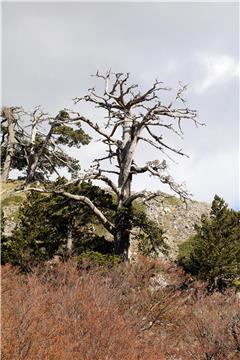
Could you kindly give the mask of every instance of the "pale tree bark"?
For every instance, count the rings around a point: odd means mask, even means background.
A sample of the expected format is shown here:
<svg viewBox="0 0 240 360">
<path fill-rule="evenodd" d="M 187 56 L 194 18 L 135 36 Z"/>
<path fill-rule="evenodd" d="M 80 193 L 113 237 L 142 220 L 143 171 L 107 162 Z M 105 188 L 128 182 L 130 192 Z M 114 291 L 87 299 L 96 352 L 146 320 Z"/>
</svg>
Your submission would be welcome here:
<svg viewBox="0 0 240 360">
<path fill-rule="evenodd" d="M 11 108 L 5 107 L 2 110 L 2 115 L 6 118 L 7 122 L 8 135 L 7 142 L 6 156 L 3 167 L 2 176 L 1 175 L 2 182 L 7 182 L 11 168 L 11 164 L 14 152 L 15 135 L 14 124 L 14 116 L 13 111 Z"/>
<path fill-rule="evenodd" d="M 67 256 L 71 256 L 73 248 L 73 240 L 72 231 L 72 227 L 70 226 L 67 233 L 67 242 L 66 244 Z"/>
<path fill-rule="evenodd" d="M 117 200 L 117 212 L 113 225 L 88 198 L 77 195 L 72 195 L 60 188 L 61 195 L 86 203 L 109 232 L 114 235 L 114 244 L 115 254 L 121 255 L 125 261 L 128 257 L 128 251 L 132 227 L 131 220 L 131 209 L 133 201 L 139 198 L 148 199 L 150 195 L 145 192 L 132 193 L 132 182 L 133 176 L 144 173 L 157 177 L 162 184 L 167 184 L 173 192 L 177 193 L 181 199 L 185 200 L 190 196 L 183 185 L 175 183 L 167 171 L 166 157 L 171 158 L 167 152 L 182 156 L 186 156 L 181 149 L 177 149 L 164 142 L 162 130 L 172 132 L 182 138 L 182 121 L 191 120 L 197 125 L 201 124 L 196 120 L 197 112 L 187 107 L 183 94 L 187 87 L 180 83 L 177 93 L 168 105 L 163 105 L 160 99 L 160 92 L 172 90 L 162 85 L 162 82 L 156 80 L 151 88 L 142 93 L 138 90 L 138 84 L 128 85 L 129 74 L 107 72 L 104 76 L 98 72 L 95 76 L 103 80 L 105 85 L 103 93 L 97 93 L 95 88 L 89 89 L 89 94 L 83 97 L 74 98 L 75 105 L 81 101 L 89 102 L 106 111 L 107 115 L 107 121 L 104 129 L 78 112 L 71 112 L 72 120 L 81 122 L 86 124 L 96 131 L 107 148 L 107 155 L 99 159 L 95 159 L 94 164 L 89 171 L 84 173 L 80 178 L 74 181 L 81 182 L 97 179 L 103 181 L 115 193 Z M 134 162 L 137 147 L 143 142 L 157 149 L 162 153 L 163 159 L 150 161 L 140 167 Z M 103 168 L 104 161 L 110 161 L 111 167 L 107 169 Z M 111 174 L 116 177 L 116 186 L 113 180 L 105 174 Z M 180 107 L 175 104 L 181 103 Z M 157 197 L 160 192 L 155 193 Z"/>
<path fill-rule="evenodd" d="M 40 159 L 43 153 L 47 146 L 49 141 L 51 138 L 53 130 L 52 125 L 48 133 L 45 138 L 43 143 L 37 152 L 34 148 L 35 140 L 32 144 L 31 150 L 28 162 L 27 175 L 25 180 L 25 184 L 27 184 L 33 181 L 35 177 L 36 170 Z"/>
<path fill-rule="evenodd" d="M 31 183 L 35 178 L 35 174 L 40 160 L 43 155 L 45 150 L 49 143 L 52 137 L 54 128 L 57 124 L 59 119 L 59 114 L 55 119 L 51 121 L 48 117 L 46 118 L 44 113 L 42 112 L 40 107 L 36 107 L 36 108 L 32 114 L 31 124 L 30 145 L 30 149 L 28 159 L 27 175 L 25 180 L 25 184 Z M 48 132 L 44 137 L 42 144 L 38 146 L 38 149 L 36 149 L 36 139 L 38 132 L 38 126 L 43 122 L 47 121 L 50 125 Z"/>
<path fill-rule="evenodd" d="M 63 144 L 65 145 L 64 141 L 71 141 L 71 135 L 64 138 L 64 128 L 70 129 L 74 132 L 77 127 L 69 116 L 66 111 L 61 110 L 57 116 L 53 117 L 43 111 L 41 106 L 36 106 L 33 112 L 26 111 L 21 107 L 3 108 L 1 112 L 1 119 L 2 129 L 1 144 L 6 152 L 6 156 L 2 157 L 2 166 L 3 170 L 2 177 L 3 181 L 7 181 L 11 167 L 26 172 L 26 176 L 24 186 L 35 180 L 44 180 L 46 176 L 54 172 L 59 176 L 58 167 L 66 167 L 74 176 L 78 169 L 77 161 L 65 152 L 58 141 L 61 136 L 63 137 Z M 77 147 L 81 142 L 81 136 L 77 140 L 73 137 Z M 84 142 L 87 143 L 87 134 Z M 38 176 L 35 175 L 38 170 Z"/>
<path fill-rule="evenodd" d="M 49 144 L 52 140 L 53 133 L 56 126 L 62 123 L 66 123 L 66 118 L 62 122 L 61 116 L 61 112 L 53 119 L 44 117 L 45 114 L 41 112 L 38 106 L 32 114 L 32 128 L 30 136 L 30 150 L 28 160 L 27 175 L 25 181 L 25 185 L 30 183 L 34 181 L 37 168 L 40 160 L 43 156 L 48 157 L 44 154 L 45 150 Z M 38 145 L 38 150 L 36 147 L 37 128 L 40 123 L 47 120 L 50 125 L 50 127 L 46 135 L 44 135 L 44 139 L 41 145 Z M 57 156 L 54 152 L 52 156 Z"/>
<path fill-rule="evenodd" d="M 30 142 L 30 146 L 29 144 L 30 149 L 29 154 L 27 160 L 28 165 L 27 170 L 27 176 L 25 182 L 25 183 L 29 183 L 33 180 L 37 165 L 40 158 L 40 156 L 37 156 L 35 149 L 36 138 L 37 134 L 37 128 L 40 123 L 41 123 L 41 113 L 39 117 L 37 112 L 41 109 L 38 106 L 34 111 L 32 115 L 31 127 Z"/>
<path fill-rule="evenodd" d="M 70 199 L 78 201 L 87 205 L 100 221 L 108 231 L 112 234 L 114 233 L 114 228 L 115 230 L 114 224 L 111 223 L 104 215 L 93 203 L 90 199 L 85 196 L 72 194 L 66 191 L 62 190 L 57 190 L 40 188 L 30 187 L 26 187 L 24 191 L 34 191 L 42 193 L 52 193 L 57 195 L 61 195 Z M 73 181 L 77 183 L 78 180 Z"/>
</svg>

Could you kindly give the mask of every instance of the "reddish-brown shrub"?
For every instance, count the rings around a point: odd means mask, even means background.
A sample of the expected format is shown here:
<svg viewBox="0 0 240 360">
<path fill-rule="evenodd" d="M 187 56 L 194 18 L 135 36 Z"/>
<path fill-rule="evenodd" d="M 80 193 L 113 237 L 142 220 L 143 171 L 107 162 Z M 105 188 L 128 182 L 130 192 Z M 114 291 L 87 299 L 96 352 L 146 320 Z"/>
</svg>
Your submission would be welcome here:
<svg viewBox="0 0 240 360">
<path fill-rule="evenodd" d="M 2 349 L 3 359 L 10 360 L 35 359 L 70 359 L 92 360 L 115 359 L 163 359 L 156 349 L 139 338 L 136 330 L 129 324 L 120 311 L 116 300 L 118 296 L 111 296 L 110 288 L 107 280 L 100 270 L 90 273 L 79 273 L 74 263 L 60 264 L 57 269 L 49 273 L 39 272 L 29 275 L 19 275 L 15 269 L 7 266 L 3 267 L 2 288 Z"/>
<path fill-rule="evenodd" d="M 202 283 L 195 283 L 181 271 L 168 262 L 150 261 L 143 258 L 135 265 L 125 264 L 110 270 L 96 268 L 89 271 L 78 269 L 74 261 L 59 264 L 52 268 L 48 266 L 34 270 L 32 274 L 26 275 L 21 274 L 15 269 L 7 265 L 2 268 L 2 359 L 7 360 L 56 360 L 121 360 L 155 360 L 170 359 L 186 360 L 190 359 L 205 360 L 211 359 L 218 360 L 239 358 L 240 345 L 238 305 L 234 294 L 223 295 L 217 293 L 207 297 Z M 159 273 L 163 274 L 169 285 L 153 288 L 152 279 Z"/>
<path fill-rule="evenodd" d="M 240 359 L 240 319 L 239 306 L 236 301 L 236 297 L 234 294 L 227 296 L 220 293 L 215 293 L 212 295 L 201 299 L 187 309 L 188 319 L 185 330 L 185 353 L 189 355 L 194 359 L 202 360 L 203 359 L 216 359 L 220 360 L 231 359 Z"/>
</svg>

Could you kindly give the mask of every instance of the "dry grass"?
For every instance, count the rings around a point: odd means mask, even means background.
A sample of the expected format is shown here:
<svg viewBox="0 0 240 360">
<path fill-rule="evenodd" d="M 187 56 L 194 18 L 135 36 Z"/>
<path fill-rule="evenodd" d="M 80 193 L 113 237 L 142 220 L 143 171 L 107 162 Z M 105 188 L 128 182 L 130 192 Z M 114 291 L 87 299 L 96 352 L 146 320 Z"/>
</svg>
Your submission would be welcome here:
<svg viewBox="0 0 240 360">
<path fill-rule="evenodd" d="M 149 262 L 143 259 L 137 266 L 124 265 L 110 271 L 99 268 L 89 271 L 78 269 L 74 261 L 59 265 L 53 269 L 47 268 L 37 269 L 30 275 L 19 274 L 17 270 L 7 265 L 2 268 L 2 360 L 35 360 L 40 359 L 57 360 L 123 360 L 200 359 L 239 359 L 239 328 L 238 307 L 233 295 L 224 296 L 220 294 L 206 297 L 201 283 L 184 290 L 179 285 L 189 282 L 181 272 L 176 272 L 175 268 L 166 263 Z M 155 291 L 148 287 L 156 271 L 164 271 L 172 285 Z"/>
</svg>

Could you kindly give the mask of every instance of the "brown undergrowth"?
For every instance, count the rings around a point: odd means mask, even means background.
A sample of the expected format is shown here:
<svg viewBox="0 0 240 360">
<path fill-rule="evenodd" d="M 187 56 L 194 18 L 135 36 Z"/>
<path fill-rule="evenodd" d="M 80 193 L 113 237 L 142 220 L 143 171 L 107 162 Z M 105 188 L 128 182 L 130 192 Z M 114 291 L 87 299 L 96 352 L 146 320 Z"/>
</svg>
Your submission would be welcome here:
<svg viewBox="0 0 240 360">
<path fill-rule="evenodd" d="M 29 275 L 20 274 L 17 269 L 8 265 L 2 266 L 2 360 L 9 360 L 56 360 L 125 360 L 200 359 L 238 359 L 240 354 L 239 317 L 239 305 L 234 294 L 206 294 L 204 284 L 194 282 L 169 263 L 141 259 L 137 265 L 124 264 L 114 269 L 95 268 L 90 270 L 79 269 L 75 260 L 62 263 L 53 268 L 48 266 L 36 269 Z M 157 282 L 159 273 L 166 278 L 167 286 Z"/>
</svg>

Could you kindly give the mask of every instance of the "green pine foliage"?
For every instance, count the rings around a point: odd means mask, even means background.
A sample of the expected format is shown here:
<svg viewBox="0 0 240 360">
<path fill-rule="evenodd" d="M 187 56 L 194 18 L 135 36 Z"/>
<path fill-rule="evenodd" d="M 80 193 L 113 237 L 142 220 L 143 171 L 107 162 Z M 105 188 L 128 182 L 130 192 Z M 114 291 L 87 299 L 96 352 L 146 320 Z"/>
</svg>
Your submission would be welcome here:
<svg viewBox="0 0 240 360">
<path fill-rule="evenodd" d="M 1 208 L 0 224 L 0 230 L 1 238 L 1 242 L 4 241 L 5 237 L 4 232 L 5 221 L 3 209 Z"/>
<path fill-rule="evenodd" d="M 77 201 L 52 193 L 31 192 L 27 196 L 26 200 L 20 209 L 18 215 L 19 222 L 11 237 L 2 237 L 2 263 L 10 263 L 21 267 L 22 269 L 27 270 L 32 266 L 44 261 L 50 260 L 57 255 L 64 259 L 68 257 L 69 253 L 67 247 L 67 240 L 70 235 L 73 243 L 71 255 L 79 256 L 79 262 L 86 257 L 94 263 L 101 264 L 114 264 L 118 262 L 118 258 L 113 257 L 114 249 L 113 243 L 107 236 L 107 232 L 93 213 L 86 205 Z M 126 209 L 126 217 L 131 223 L 132 227 L 138 229 L 137 239 L 139 243 L 139 252 L 146 256 L 156 256 L 159 250 L 165 252 L 167 251 L 167 246 L 164 241 L 164 231 L 151 220 L 147 217 L 143 203 L 135 202 L 131 209 Z M 116 202 L 112 194 L 94 185 L 90 182 L 79 185 L 75 184 L 68 185 L 65 190 L 74 194 L 82 195 L 86 196 L 102 211 L 104 215 L 114 223 L 118 214 L 117 209 Z M 55 183 L 45 183 L 55 189 L 66 183 L 66 179 L 60 177 Z"/>
<path fill-rule="evenodd" d="M 83 145 L 87 145 L 91 141 L 91 137 L 85 133 L 81 126 L 81 122 L 77 122 L 73 124 L 69 125 L 69 113 L 63 110 L 59 112 L 59 117 L 62 122 L 55 126 L 54 126 L 49 140 L 45 147 L 46 134 L 39 132 L 37 133 L 34 145 L 30 143 L 30 136 L 28 133 L 29 123 L 24 125 L 24 118 L 22 118 L 21 127 L 22 125 L 24 130 L 19 129 L 18 122 L 15 122 L 15 139 L 13 155 L 11 162 L 11 170 L 14 169 L 21 171 L 24 177 L 27 171 L 31 152 L 37 154 L 44 145 L 44 149 L 40 157 L 35 174 L 35 180 L 46 180 L 55 172 L 62 168 L 67 168 L 69 172 L 73 175 L 81 168 L 78 160 L 74 156 L 70 156 L 63 146 L 79 148 Z M 1 125 L 1 170 L 3 167 L 6 156 L 8 132 L 7 127 L 4 122 Z M 46 121 L 41 125 L 44 127 L 49 126 L 47 118 Z"/>
<path fill-rule="evenodd" d="M 70 147 L 74 146 L 80 149 L 81 145 L 87 145 L 90 141 L 91 138 L 85 133 L 81 127 L 77 129 L 66 125 L 67 124 L 63 124 L 56 126 L 54 129 L 54 134 L 55 134 L 59 135 L 56 141 L 57 144 L 66 145 Z"/>
<path fill-rule="evenodd" d="M 106 240 L 104 236 L 97 235 L 95 228 L 101 226 L 87 206 L 77 201 L 69 199 L 59 195 L 53 194 L 45 194 L 34 192 L 27 196 L 26 202 L 21 209 L 19 215 L 20 221 L 11 238 L 2 244 L 2 263 L 8 262 L 20 266 L 24 269 L 28 269 L 32 265 L 51 259 L 54 255 L 67 256 L 66 246 L 68 237 L 70 233 L 73 241 L 73 248 L 72 253 L 76 255 L 88 250 L 97 251 L 104 253 L 113 253 L 113 243 Z M 94 186 L 90 183 L 84 183 L 79 186 L 71 185 L 67 190 L 74 194 L 86 195 L 102 210 L 104 214 L 110 216 L 114 209 L 111 195 L 98 187 Z M 65 180 L 60 179 L 52 185 L 56 187 Z"/>
<path fill-rule="evenodd" d="M 208 282 L 211 288 L 221 288 L 236 281 L 240 276 L 240 212 L 229 209 L 225 201 L 216 195 L 212 203 L 210 217 L 202 216 L 201 224 L 196 227 L 196 234 L 188 241 L 180 246 L 179 260 L 180 264 L 184 266 L 185 270 Z"/>
<path fill-rule="evenodd" d="M 139 202 L 135 202 L 132 208 L 132 224 L 139 229 L 138 236 L 138 242 L 139 240 L 138 246 L 140 253 L 146 256 L 155 257 L 159 254 L 159 250 L 165 254 L 167 254 L 169 247 L 165 241 L 165 232 L 163 228 L 159 226 L 152 220 L 147 216 L 145 209 L 143 204 Z"/>
</svg>

